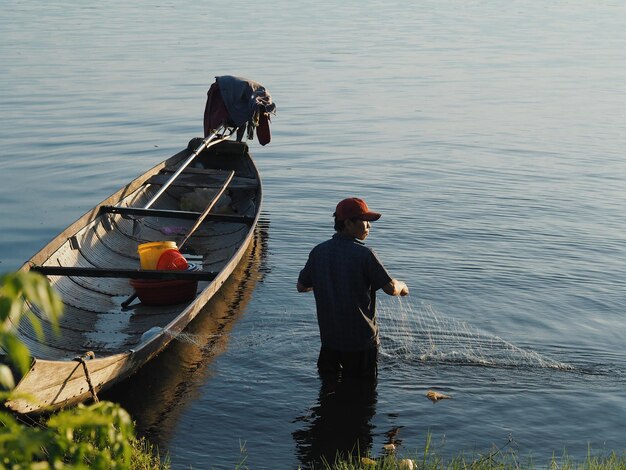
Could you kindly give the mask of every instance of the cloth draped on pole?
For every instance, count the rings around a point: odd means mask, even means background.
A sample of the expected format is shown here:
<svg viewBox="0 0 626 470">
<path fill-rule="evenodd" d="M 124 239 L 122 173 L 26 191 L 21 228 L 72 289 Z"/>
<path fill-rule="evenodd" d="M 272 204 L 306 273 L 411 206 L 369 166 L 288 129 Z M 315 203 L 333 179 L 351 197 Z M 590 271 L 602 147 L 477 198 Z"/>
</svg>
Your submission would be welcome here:
<svg viewBox="0 0 626 470">
<path fill-rule="evenodd" d="M 241 140 L 246 133 L 248 139 L 253 139 L 255 130 L 260 145 L 265 145 L 271 141 L 270 122 L 270 114 L 276 114 L 276 106 L 273 102 L 270 94 L 261 83 L 239 77 L 226 75 L 216 77 L 216 81 L 211 86 L 208 91 L 204 117 L 204 134 L 206 138 L 213 131 L 223 125 L 237 128 L 237 140 Z"/>
</svg>

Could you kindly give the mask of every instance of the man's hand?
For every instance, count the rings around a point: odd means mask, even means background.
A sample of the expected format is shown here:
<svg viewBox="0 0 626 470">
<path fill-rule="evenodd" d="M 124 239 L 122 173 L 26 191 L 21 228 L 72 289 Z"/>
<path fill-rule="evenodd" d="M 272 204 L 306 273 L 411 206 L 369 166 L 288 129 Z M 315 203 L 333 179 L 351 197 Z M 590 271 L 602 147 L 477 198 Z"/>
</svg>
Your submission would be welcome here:
<svg viewBox="0 0 626 470">
<path fill-rule="evenodd" d="M 393 278 L 387 285 L 383 286 L 383 291 L 389 295 L 394 296 L 408 296 L 409 292 L 408 286 L 402 281 L 397 280 Z"/>
<path fill-rule="evenodd" d="M 308 292 L 313 290 L 313 287 L 307 287 L 302 284 L 299 281 L 297 284 L 297 291 L 302 293 L 303 292 Z"/>
<path fill-rule="evenodd" d="M 399 281 L 399 284 L 401 284 L 401 287 L 399 295 L 402 296 L 407 296 L 409 293 L 409 289 L 405 282 L 401 281 Z"/>
</svg>

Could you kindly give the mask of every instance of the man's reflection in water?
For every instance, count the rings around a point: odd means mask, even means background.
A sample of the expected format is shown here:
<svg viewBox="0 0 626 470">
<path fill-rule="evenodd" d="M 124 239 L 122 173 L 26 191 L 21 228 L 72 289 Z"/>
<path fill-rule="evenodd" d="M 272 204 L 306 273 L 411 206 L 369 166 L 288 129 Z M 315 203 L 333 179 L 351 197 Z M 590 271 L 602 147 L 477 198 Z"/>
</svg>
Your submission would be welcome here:
<svg viewBox="0 0 626 470">
<path fill-rule="evenodd" d="M 293 435 L 296 442 L 297 453 L 304 468 L 320 468 L 323 462 L 333 463 L 338 455 L 345 456 L 359 454 L 364 457 L 372 446 L 372 431 L 373 427 L 370 422 L 375 413 L 376 398 L 376 379 L 366 379 L 342 378 L 335 376 L 323 376 L 321 384 L 318 403 L 310 411 L 308 415 L 297 419 L 311 424 L 307 428 L 295 431 Z"/>
</svg>

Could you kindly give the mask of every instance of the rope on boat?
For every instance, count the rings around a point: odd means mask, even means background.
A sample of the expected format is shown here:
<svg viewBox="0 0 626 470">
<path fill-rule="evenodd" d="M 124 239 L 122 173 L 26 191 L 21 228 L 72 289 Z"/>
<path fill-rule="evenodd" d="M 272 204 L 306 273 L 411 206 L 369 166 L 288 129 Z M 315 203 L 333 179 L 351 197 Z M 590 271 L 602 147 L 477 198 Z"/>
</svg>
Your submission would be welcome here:
<svg viewBox="0 0 626 470">
<path fill-rule="evenodd" d="M 95 358 L 95 352 L 89 351 L 84 354 L 80 356 L 75 357 L 74 360 L 82 364 L 88 386 L 93 398 L 94 402 L 97 403 L 99 402 L 95 389 L 93 386 L 88 368 L 85 360 L 90 360 Z"/>
</svg>

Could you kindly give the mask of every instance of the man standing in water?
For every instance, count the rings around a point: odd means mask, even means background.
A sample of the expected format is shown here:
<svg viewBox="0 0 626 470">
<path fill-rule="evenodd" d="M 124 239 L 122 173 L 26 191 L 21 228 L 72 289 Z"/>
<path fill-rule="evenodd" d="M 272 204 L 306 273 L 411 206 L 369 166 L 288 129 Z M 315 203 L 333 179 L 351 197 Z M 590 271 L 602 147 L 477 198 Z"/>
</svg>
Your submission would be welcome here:
<svg viewBox="0 0 626 470">
<path fill-rule="evenodd" d="M 314 291 L 321 342 L 321 348 L 317 365 L 321 376 L 341 373 L 343 378 L 375 378 L 377 374 L 379 336 L 375 313 L 376 291 L 381 288 L 389 295 L 408 296 L 409 290 L 406 284 L 391 277 L 374 252 L 363 243 L 369 232 L 371 222 L 379 219 L 382 214 L 370 211 L 364 200 L 357 198 L 348 198 L 339 202 L 334 213 L 336 233 L 331 239 L 316 246 L 311 252 L 304 268 L 300 273 L 297 284 L 298 292 Z"/>
</svg>

